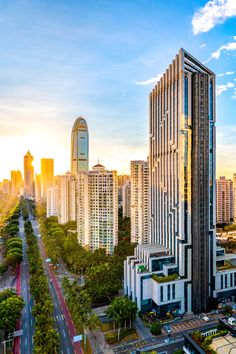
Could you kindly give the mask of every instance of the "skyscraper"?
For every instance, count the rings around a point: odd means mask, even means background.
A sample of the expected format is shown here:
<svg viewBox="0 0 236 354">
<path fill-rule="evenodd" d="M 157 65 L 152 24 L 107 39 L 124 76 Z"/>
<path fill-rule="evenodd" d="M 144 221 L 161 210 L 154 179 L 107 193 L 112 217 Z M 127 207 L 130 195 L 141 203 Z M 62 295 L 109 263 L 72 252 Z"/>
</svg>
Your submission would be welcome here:
<svg viewBox="0 0 236 354">
<path fill-rule="evenodd" d="M 41 199 L 42 197 L 45 201 L 47 197 L 47 189 L 53 186 L 54 174 L 54 159 L 41 158 Z"/>
<path fill-rule="evenodd" d="M 34 191 L 34 168 L 32 164 L 32 163 L 34 159 L 30 152 L 28 151 L 24 157 L 24 196 L 28 198 L 30 198 L 34 197 L 35 192 Z"/>
<path fill-rule="evenodd" d="M 151 204 L 151 244 L 137 246 L 134 256 L 128 257 L 125 263 L 125 276 L 124 287 L 125 293 L 137 302 L 138 308 L 144 310 L 156 308 L 159 313 L 165 313 L 173 310 L 198 313 L 208 310 L 212 299 L 227 297 L 235 291 L 236 281 L 236 272 L 233 264 L 236 259 L 236 255 L 226 255 L 224 249 L 216 247 L 215 230 L 215 74 L 184 50 L 180 49 L 179 53 L 150 94 L 149 160 Z M 228 259 L 232 267 L 225 268 Z"/>
<path fill-rule="evenodd" d="M 51 216 L 58 216 L 58 209 L 59 205 L 58 194 L 58 186 L 55 185 L 47 190 L 47 218 Z"/>
<path fill-rule="evenodd" d="M 233 186 L 233 182 L 231 179 L 227 179 L 223 176 L 220 177 L 220 178 L 216 180 L 216 223 L 219 224 L 225 224 L 233 222 L 234 214 L 234 205 Z"/>
<path fill-rule="evenodd" d="M 85 119 L 81 117 L 79 117 L 75 122 L 72 129 L 71 138 L 71 173 L 76 176 L 79 172 L 88 171 L 89 167 L 89 137 L 87 124 Z"/>
<path fill-rule="evenodd" d="M 22 176 L 21 171 L 17 170 L 18 171 L 11 171 L 11 194 L 14 195 L 19 195 L 22 187 Z"/>
<path fill-rule="evenodd" d="M 81 173 L 78 174 L 77 195 L 77 232 L 78 242 L 83 246 L 94 250 L 101 248 L 105 249 L 107 253 L 112 254 L 118 241 L 118 194 L 117 175 L 116 171 L 108 171 L 100 163 L 94 166 L 92 171 Z"/>
<path fill-rule="evenodd" d="M 149 182 L 149 173 L 148 162 L 139 160 L 137 161 L 131 161 L 130 167 L 131 171 L 131 241 L 139 244 L 150 243 L 150 221 Z"/>
<path fill-rule="evenodd" d="M 130 180 L 126 180 L 128 181 L 121 187 L 122 189 L 122 194 L 121 192 L 122 198 L 122 216 L 123 218 L 132 216 L 131 215 L 131 182 Z"/>
<path fill-rule="evenodd" d="M 236 223 L 236 173 L 234 173 L 233 176 L 233 197 L 234 203 L 233 201 L 234 209 L 234 223 Z"/>
</svg>

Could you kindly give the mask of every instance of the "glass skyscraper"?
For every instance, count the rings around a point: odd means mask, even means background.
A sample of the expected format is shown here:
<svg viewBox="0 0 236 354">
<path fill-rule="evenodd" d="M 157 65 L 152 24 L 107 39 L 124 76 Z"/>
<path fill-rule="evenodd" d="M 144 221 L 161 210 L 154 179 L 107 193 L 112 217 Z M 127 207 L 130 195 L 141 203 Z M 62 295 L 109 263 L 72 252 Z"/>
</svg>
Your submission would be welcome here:
<svg viewBox="0 0 236 354">
<path fill-rule="evenodd" d="M 71 174 L 76 175 L 80 172 L 88 171 L 89 167 L 89 137 L 87 124 L 85 119 L 81 117 L 79 117 L 75 122 L 72 129 L 71 138 Z"/>
</svg>

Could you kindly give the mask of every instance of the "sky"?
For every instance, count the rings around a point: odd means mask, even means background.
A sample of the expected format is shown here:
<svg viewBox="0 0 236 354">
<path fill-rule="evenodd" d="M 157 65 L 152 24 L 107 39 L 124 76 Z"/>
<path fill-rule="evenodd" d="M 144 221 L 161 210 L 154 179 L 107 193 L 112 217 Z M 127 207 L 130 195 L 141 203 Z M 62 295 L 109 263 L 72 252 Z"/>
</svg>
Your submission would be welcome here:
<svg viewBox="0 0 236 354">
<path fill-rule="evenodd" d="M 70 168 L 70 136 L 73 123 L 77 117 L 82 116 L 87 120 L 90 139 L 90 166 L 96 163 L 98 158 L 108 169 L 116 169 L 120 173 L 128 173 L 131 159 L 145 159 L 148 154 L 148 96 L 155 83 L 171 62 L 182 46 L 216 73 L 217 81 L 217 175 L 225 175 L 231 178 L 236 169 L 236 0 L 111 0 L 14 0 L 8 1 L 0 0 L 0 179 L 9 178 L 11 169 L 23 169 L 23 156 L 29 150 L 35 158 L 35 171 L 39 172 L 40 158 L 55 158 L 55 174 L 62 174 Z"/>
</svg>

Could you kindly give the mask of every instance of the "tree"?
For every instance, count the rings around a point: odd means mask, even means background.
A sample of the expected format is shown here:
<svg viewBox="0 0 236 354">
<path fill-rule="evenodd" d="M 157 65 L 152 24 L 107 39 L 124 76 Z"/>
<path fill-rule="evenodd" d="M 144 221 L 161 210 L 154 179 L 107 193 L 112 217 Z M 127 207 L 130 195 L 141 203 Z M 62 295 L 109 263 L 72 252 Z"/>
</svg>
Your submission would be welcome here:
<svg viewBox="0 0 236 354">
<path fill-rule="evenodd" d="M 106 312 L 107 315 L 114 320 L 115 323 L 118 327 L 118 340 L 119 342 L 120 334 L 120 330 L 122 325 L 126 325 L 126 321 L 129 320 L 130 322 L 130 329 L 131 327 L 132 322 L 135 318 L 137 313 L 137 308 L 136 304 L 126 297 L 116 297 L 112 302 L 108 308 Z"/>
<path fill-rule="evenodd" d="M 24 306 L 24 302 L 22 298 L 16 295 L 12 295 L 14 296 L 9 297 L 5 300 L 3 300 L 0 304 L 0 328 L 6 330 L 4 331 L 10 332 L 14 331 L 16 324 L 17 320 L 21 317 L 21 312 Z"/>
</svg>

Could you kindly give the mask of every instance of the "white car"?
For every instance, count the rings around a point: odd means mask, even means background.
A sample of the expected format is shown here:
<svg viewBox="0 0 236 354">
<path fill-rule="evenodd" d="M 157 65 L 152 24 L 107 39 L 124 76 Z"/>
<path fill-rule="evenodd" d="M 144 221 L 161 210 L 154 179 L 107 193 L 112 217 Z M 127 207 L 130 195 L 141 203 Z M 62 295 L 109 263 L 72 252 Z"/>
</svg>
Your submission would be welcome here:
<svg viewBox="0 0 236 354">
<path fill-rule="evenodd" d="M 207 322 L 210 320 L 209 317 L 205 316 L 203 316 L 202 319 Z"/>
</svg>

